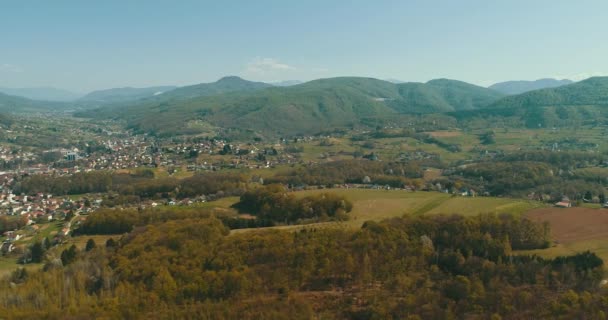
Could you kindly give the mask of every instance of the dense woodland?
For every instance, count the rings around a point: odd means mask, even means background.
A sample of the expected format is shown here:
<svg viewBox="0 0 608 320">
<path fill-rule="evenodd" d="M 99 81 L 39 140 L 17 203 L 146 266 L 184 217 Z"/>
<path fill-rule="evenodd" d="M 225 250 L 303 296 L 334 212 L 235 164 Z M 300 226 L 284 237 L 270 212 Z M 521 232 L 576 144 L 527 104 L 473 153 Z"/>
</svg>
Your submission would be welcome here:
<svg viewBox="0 0 608 320">
<path fill-rule="evenodd" d="M 263 188 L 256 189 L 246 192 L 240 197 L 240 201 L 234 205 L 241 211 L 251 214 L 261 219 L 268 220 L 279 223 L 301 223 L 307 221 L 315 222 L 319 221 L 336 220 L 348 220 L 347 213 L 352 210 L 354 204 L 344 197 L 336 195 L 332 193 L 323 193 L 299 198 L 293 193 L 287 193 L 285 189 L 282 185 L 271 185 Z"/>
<path fill-rule="evenodd" d="M 294 169 L 286 173 L 281 173 L 269 178 L 265 179 L 265 183 L 281 183 L 293 186 L 318 185 L 329 185 L 351 183 L 369 183 L 381 185 L 389 185 L 393 187 L 402 187 L 409 184 L 418 184 L 423 183 L 419 180 L 423 175 L 423 169 L 421 163 L 417 161 L 410 161 L 406 163 L 394 162 L 386 162 L 363 160 L 342 160 L 313 165 Z M 369 177 L 369 181 L 365 181 L 365 177 Z"/>
<path fill-rule="evenodd" d="M 174 177 L 156 178 L 151 170 L 142 169 L 131 174 L 99 171 L 80 173 L 68 176 L 53 176 L 37 175 L 27 176 L 15 184 L 14 190 L 18 193 L 32 194 L 40 192 L 49 193 L 55 195 L 63 195 L 93 193 L 108 193 L 106 204 L 110 205 L 128 203 L 135 203 L 143 199 L 180 198 L 180 199 L 205 195 L 214 196 L 219 192 L 219 197 L 234 195 L 240 195 L 246 188 L 249 176 L 237 173 L 211 172 L 195 175 L 191 177 L 180 179 Z"/>
<path fill-rule="evenodd" d="M 157 219 L 105 244 L 89 242 L 84 250 L 69 248 L 61 254 L 51 251 L 46 253 L 44 272 L 17 271 L 0 283 L 0 312 L 6 319 L 43 318 L 79 318 L 94 314 L 98 317 L 139 319 L 156 318 L 241 319 L 275 318 L 280 319 L 341 318 L 366 319 L 425 319 L 432 318 L 513 319 L 551 317 L 562 319 L 581 318 L 604 318 L 608 302 L 598 285 L 601 278 L 603 261 L 590 252 L 547 260 L 536 257 L 512 255 L 512 250 L 519 248 L 542 248 L 548 245 L 548 228 L 511 215 L 484 215 L 475 217 L 449 216 L 407 217 L 378 222 L 367 222 L 360 230 L 306 229 L 296 232 L 276 231 L 229 235 L 228 229 L 216 218 L 165 217 Z"/>
<path fill-rule="evenodd" d="M 503 196 L 524 197 L 531 194 L 539 195 L 538 200 L 549 200 L 554 201 L 566 196 L 573 200 L 582 200 L 586 197 L 598 199 L 605 199 L 604 189 L 608 182 L 608 177 L 589 173 L 576 169 L 586 167 L 589 163 L 596 164 L 603 163 L 603 158 L 597 155 L 547 152 L 536 152 L 511 155 L 499 160 L 480 162 L 460 167 L 449 177 L 452 182 L 457 181 L 461 184 L 472 188 L 481 193 L 496 196 Z"/>
</svg>

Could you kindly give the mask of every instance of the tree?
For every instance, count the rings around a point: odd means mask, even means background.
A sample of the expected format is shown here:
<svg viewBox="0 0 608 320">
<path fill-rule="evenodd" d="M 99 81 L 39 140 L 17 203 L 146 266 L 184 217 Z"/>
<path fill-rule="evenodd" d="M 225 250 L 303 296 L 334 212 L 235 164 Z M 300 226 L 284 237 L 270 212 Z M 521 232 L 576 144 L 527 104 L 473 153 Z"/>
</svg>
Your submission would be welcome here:
<svg viewBox="0 0 608 320">
<path fill-rule="evenodd" d="M 109 238 L 106 242 L 106 247 L 108 248 L 112 248 L 116 246 L 116 242 L 113 238 Z"/>
<path fill-rule="evenodd" d="M 95 248 L 96 247 L 96 243 L 95 242 L 91 237 L 87 242 L 86 244 L 85 251 L 88 252 Z"/>
<path fill-rule="evenodd" d="M 38 263 L 42 262 L 45 250 L 41 242 L 37 241 L 32 245 L 31 250 L 31 261 L 34 263 Z"/>
<path fill-rule="evenodd" d="M 73 245 L 68 249 L 62 251 L 61 258 L 62 264 L 65 266 L 69 264 L 75 260 L 77 252 L 77 249 L 75 245 Z"/>
</svg>

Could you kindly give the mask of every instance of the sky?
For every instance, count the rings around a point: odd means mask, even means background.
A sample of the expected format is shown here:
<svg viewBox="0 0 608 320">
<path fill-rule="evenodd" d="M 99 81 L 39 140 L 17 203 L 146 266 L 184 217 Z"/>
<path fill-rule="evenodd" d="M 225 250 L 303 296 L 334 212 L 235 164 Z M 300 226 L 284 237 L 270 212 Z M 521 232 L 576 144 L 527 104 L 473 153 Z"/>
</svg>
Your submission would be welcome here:
<svg viewBox="0 0 608 320">
<path fill-rule="evenodd" d="M 98 1 L 64 0 L 0 0 L 0 87 L 33 87 L 50 86 L 80 92 L 126 86 L 184 85 L 214 81 L 226 75 L 235 75 L 258 81 L 307 80 L 339 76 L 360 76 L 407 81 L 426 81 L 436 78 L 451 78 L 485 86 L 505 80 L 531 80 L 548 77 L 578 80 L 591 76 L 608 75 L 608 0 L 525 0 L 455 0 L 397 1 L 287 0 L 199 1 L 109 0 Z"/>
</svg>

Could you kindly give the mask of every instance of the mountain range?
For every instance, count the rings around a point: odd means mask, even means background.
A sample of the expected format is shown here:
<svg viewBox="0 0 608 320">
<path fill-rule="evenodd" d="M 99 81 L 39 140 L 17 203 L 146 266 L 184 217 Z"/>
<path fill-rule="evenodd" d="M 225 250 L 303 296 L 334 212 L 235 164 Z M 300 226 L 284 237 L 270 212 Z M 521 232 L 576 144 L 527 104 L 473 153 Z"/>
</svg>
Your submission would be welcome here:
<svg viewBox="0 0 608 320">
<path fill-rule="evenodd" d="M 123 102 L 135 101 L 137 100 L 151 97 L 155 95 L 159 95 L 177 88 L 174 86 L 154 86 L 156 87 L 136 88 L 130 87 L 116 88 L 94 91 L 80 98 L 77 102 L 83 102 L 103 104 L 107 104 Z"/>
<path fill-rule="evenodd" d="M 13 113 L 36 112 L 62 111 L 66 109 L 67 105 L 63 102 L 49 101 L 45 101 L 28 99 L 23 97 L 10 95 L 2 93 L 0 93 L 0 113 Z"/>
<path fill-rule="evenodd" d="M 513 95 L 520 94 L 531 91 L 536 90 L 548 88 L 554 88 L 573 83 L 573 81 L 565 79 L 561 80 L 553 79 L 549 78 L 546 78 L 533 81 L 526 81 L 522 80 L 518 81 L 509 81 L 497 83 L 490 86 L 489 88 L 500 92 L 507 95 Z"/>
<path fill-rule="evenodd" d="M 35 100 L 56 101 L 72 101 L 78 99 L 83 95 L 66 90 L 49 87 L 43 87 L 21 88 L 10 88 L 0 87 L 0 93 L 2 93 L 13 96 L 17 96 Z"/>
<path fill-rule="evenodd" d="M 140 101 L 135 105 L 110 108 L 104 108 L 78 113 L 77 116 L 104 118 L 126 118 L 133 127 L 145 131 L 160 133 L 175 132 L 175 128 L 186 129 L 184 123 L 200 121 L 207 122 L 214 126 L 238 128 L 279 134 L 312 133 L 336 126 L 351 126 L 360 123 L 363 118 L 387 117 L 392 114 L 413 113 L 430 113 L 477 109 L 496 101 L 505 95 L 493 90 L 454 80 L 441 79 L 422 83 L 407 83 L 397 84 L 372 78 L 348 77 L 321 79 L 287 87 L 277 87 L 251 82 L 235 77 L 222 78 L 216 83 L 204 85 L 225 88 L 247 88 L 213 95 L 200 95 L 209 91 L 199 91 L 199 96 L 195 97 L 191 94 L 192 90 L 177 89 L 150 99 Z"/>
<path fill-rule="evenodd" d="M 597 105 L 604 106 L 608 105 L 608 77 L 593 77 L 582 81 L 562 86 L 531 91 L 518 95 L 509 96 L 491 105 L 494 108 L 525 108 L 549 106 L 566 106 L 589 105 Z"/>
<path fill-rule="evenodd" d="M 79 117 L 102 119 L 123 119 L 136 130 L 158 134 L 196 133 L 212 127 L 230 128 L 273 135 L 310 134 L 336 128 L 358 126 L 374 119 L 393 119 L 399 115 L 443 113 L 461 119 L 502 116 L 523 118 L 529 126 L 556 123 L 553 119 L 584 118 L 603 117 L 608 101 L 608 77 L 596 77 L 574 83 L 509 95 L 490 88 L 486 88 L 455 80 L 437 79 L 422 83 L 413 82 L 397 83 L 371 78 L 355 77 L 344 77 L 321 79 L 288 86 L 277 86 L 265 83 L 249 81 L 230 75 L 215 82 L 181 87 L 119 88 L 93 92 L 73 102 L 67 103 L 40 101 L 0 93 L 0 112 L 36 112 L 54 110 L 76 110 L 75 115 Z M 534 85 L 556 85 L 555 81 L 538 80 Z"/>
</svg>

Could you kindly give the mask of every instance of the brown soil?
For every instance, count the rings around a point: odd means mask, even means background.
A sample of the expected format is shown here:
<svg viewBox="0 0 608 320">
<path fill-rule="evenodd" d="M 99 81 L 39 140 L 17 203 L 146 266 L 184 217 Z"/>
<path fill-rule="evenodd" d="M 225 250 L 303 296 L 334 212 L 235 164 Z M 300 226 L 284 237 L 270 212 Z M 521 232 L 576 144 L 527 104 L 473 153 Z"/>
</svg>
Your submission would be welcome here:
<svg viewBox="0 0 608 320">
<path fill-rule="evenodd" d="M 453 137 L 460 136 L 461 134 L 461 132 L 457 131 L 436 131 L 432 132 L 426 132 L 433 137 L 438 137 L 436 138 L 445 137 Z"/>
<path fill-rule="evenodd" d="M 577 241 L 601 238 L 608 238 L 608 209 L 597 209 L 577 207 L 578 208 L 544 208 L 532 210 L 525 215 L 534 221 L 542 222 L 547 221 L 550 223 L 552 234 L 555 240 L 567 244 Z"/>
</svg>

